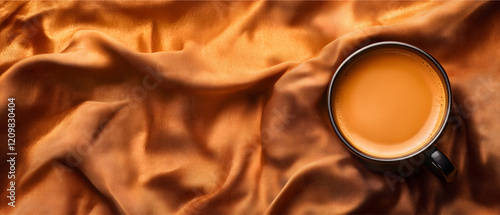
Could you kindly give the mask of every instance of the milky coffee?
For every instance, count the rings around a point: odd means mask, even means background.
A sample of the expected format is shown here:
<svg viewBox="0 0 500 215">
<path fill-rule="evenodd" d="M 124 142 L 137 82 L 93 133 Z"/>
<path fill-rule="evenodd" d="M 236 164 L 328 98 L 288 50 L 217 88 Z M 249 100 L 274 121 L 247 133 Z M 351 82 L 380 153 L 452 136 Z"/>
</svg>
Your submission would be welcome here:
<svg viewBox="0 0 500 215">
<path fill-rule="evenodd" d="M 401 48 L 385 47 L 365 52 L 357 57 L 339 72 L 332 94 L 332 109 L 335 120 L 341 133 L 350 144 L 359 151 L 372 157 L 385 159 L 402 157 L 412 154 L 427 145 L 439 131 L 446 114 L 448 97 L 445 83 L 440 75 L 439 70 L 421 56 L 411 51 Z"/>
</svg>

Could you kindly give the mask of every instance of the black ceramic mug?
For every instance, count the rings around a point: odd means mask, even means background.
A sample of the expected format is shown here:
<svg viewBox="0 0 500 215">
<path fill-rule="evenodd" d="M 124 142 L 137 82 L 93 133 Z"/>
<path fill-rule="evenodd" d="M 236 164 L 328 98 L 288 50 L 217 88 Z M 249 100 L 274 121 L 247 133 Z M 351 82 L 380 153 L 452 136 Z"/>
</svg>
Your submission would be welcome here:
<svg viewBox="0 0 500 215">
<path fill-rule="evenodd" d="M 370 169 L 377 172 L 397 172 L 404 177 L 408 176 L 408 168 L 418 168 L 421 164 L 425 164 L 428 169 L 438 177 L 448 182 L 452 180 L 456 173 L 455 167 L 452 163 L 435 145 L 444 131 L 451 113 L 452 101 L 451 89 L 449 80 L 444 69 L 432 56 L 418 48 L 404 43 L 388 41 L 386 42 L 380 42 L 365 46 L 352 54 L 339 66 L 332 78 L 328 91 L 327 100 L 329 116 L 331 124 L 335 132 L 344 145 L 354 154 Z M 378 50 L 387 50 L 401 50 L 407 53 L 411 52 L 417 56 L 435 71 L 441 82 L 445 98 L 441 101 L 445 105 L 442 109 L 443 114 L 437 123 L 433 135 L 429 135 L 428 139 L 422 143 L 418 143 L 419 147 L 410 153 L 405 154 L 399 157 L 393 157 L 387 158 L 374 156 L 361 150 L 356 144 L 356 140 L 348 138 L 346 132 L 340 124 L 339 112 L 332 104 L 338 98 L 333 96 L 336 92 L 338 83 L 343 81 L 342 76 L 347 76 L 345 70 L 358 62 L 360 58 L 370 53 L 373 55 Z"/>
</svg>

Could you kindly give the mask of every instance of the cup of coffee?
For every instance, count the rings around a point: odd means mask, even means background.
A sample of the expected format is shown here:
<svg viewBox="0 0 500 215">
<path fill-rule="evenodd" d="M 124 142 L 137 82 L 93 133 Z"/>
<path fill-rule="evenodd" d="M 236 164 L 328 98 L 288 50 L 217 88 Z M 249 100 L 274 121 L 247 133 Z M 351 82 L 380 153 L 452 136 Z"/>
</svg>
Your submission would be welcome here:
<svg viewBox="0 0 500 215">
<path fill-rule="evenodd" d="M 452 162 L 434 145 L 445 129 L 451 111 L 452 99 L 450 84 L 446 73 L 441 65 L 429 54 L 413 46 L 404 43 L 388 41 L 376 43 L 363 47 L 352 54 L 341 64 L 332 78 L 327 95 L 327 102 L 330 120 L 336 134 L 347 148 L 354 154 L 370 169 L 378 172 L 395 171 L 401 171 L 402 164 L 425 165 L 430 171 L 443 180 L 451 181 L 456 172 Z"/>
</svg>

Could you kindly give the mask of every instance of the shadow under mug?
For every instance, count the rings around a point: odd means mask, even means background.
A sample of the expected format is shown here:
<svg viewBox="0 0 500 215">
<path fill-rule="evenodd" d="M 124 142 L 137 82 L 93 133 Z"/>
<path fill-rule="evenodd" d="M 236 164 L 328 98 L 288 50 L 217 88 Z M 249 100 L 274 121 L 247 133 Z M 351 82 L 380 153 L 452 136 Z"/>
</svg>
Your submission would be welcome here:
<svg viewBox="0 0 500 215">
<path fill-rule="evenodd" d="M 413 173 L 412 170 L 408 175 L 408 168 L 415 169 L 423 163 L 431 172 L 444 181 L 450 182 L 457 173 L 453 164 L 435 145 L 444 131 L 451 113 L 452 101 L 451 89 L 449 80 L 444 69 L 432 56 L 418 48 L 405 43 L 390 41 L 386 41 L 368 45 L 358 50 L 349 56 L 338 68 L 331 80 L 327 96 L 327 101 L 329 116 L 331 124 L 337 135 L 346 147 L 359 158 L 362 163 L 372 171 L 385 173 L 388 172 L 397 172 L 404 177 L 407 177 Z M 389 159 L 373 157 L 358 150 L 345 138 L 341 132 L 333 114 L 332 107 L 332 99 L 335 83 L 338 78 L 339 73 L 357 58 L 365 53 L 375 50 L 380 48 L 394 48 L 407 50 L 417 55 L 426 60 L 429 64 L 433 66 L 435 71 L 438 72 L 447 93 L 448 97 L 446 101 L 446 106 L 445 115 L 438 131 L 432 139 L 420 149 L 415 152 L 405 156 Z"/>
</svg>

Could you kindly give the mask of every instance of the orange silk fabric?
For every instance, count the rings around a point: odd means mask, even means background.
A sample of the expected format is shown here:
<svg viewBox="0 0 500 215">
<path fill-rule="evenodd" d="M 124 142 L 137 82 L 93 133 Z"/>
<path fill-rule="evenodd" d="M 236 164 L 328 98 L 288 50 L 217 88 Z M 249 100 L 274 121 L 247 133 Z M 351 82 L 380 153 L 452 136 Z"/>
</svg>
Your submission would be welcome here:
<svg viewBox="0 0 500 215">
<path fill-rule="evenodd" d="M 500 4 L 496 2 L 462 1 L 456 2 L 362 2 L 325 1 L 317 2 L 256 2 L 248 1 L 226 2 L 194 2 L 38 1 L 30 2 L 9 1 L 0 3 L 0 182 L 1 186 L 0 213 L 32 213 L 37 214 L 74 213 L 162 213 L 166 214 L 217 213 L 299 213 L 500 213 L 500 84 Z M 443 183 L 426 170 L 398 182 L 393 191 L 383 174 L 369 172 L 341 143 L 330 126 L 326 105 L 327 86 L 337 67 L 348 55 L 364 45 L 385 40 L 400 41 L 414 45 L 433 55 L 444 67 L 450 78 L 458 118 L 449 137 L 438 145 L 456 165 L 459 174 L 452 183 Z M 7 157 L 7 100 L 10 96 L 16 98 L 16 208 L 7 206 L 8 168 Z"/>
</svg>

